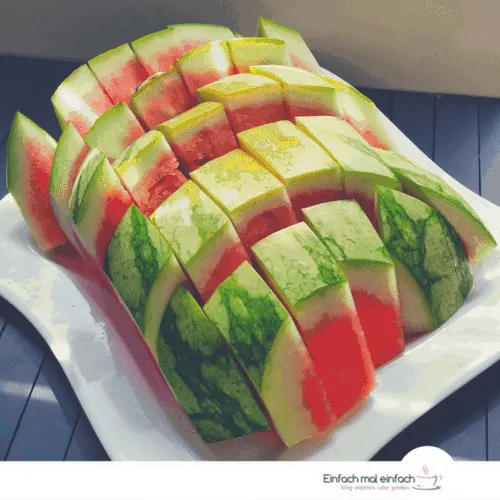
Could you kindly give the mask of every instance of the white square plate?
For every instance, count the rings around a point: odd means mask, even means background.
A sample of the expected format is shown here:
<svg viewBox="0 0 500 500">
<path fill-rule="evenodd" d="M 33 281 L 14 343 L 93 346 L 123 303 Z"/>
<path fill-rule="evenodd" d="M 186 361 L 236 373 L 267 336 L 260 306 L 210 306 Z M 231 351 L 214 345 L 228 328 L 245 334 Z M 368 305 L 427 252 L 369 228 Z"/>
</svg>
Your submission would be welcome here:
<svg viewBox="0 0 500 500">
<path fill-rule="evenodd" d="M 406 427 L 449 395 L 500 359 L 500 250 L 496 249 L 485 262 L 473 269 L 474 286 L 464 306 L 442 327 L 408 346 L 404 354 L 377 372 L 377 388 L 361 410 L 329 436 L 285 450 L 267 433 L 206 447 L 174 400 L 159 370 L 151 358 L 139 331 L 112 292 L 98 283 L 95 276 L 91 277 L 69 247 L 48 259 L 36 250 L 11 195 L 0 201 L 0 294 L 29 319 L 42 335 L 60 363 L 105 450 L 113 460 L 273 459 L 346 460 L 367 460 Z M 500 208 L 488 202 L 461 185 L 430 160 L 385 117 L 380 115 L 391 141 L 401 153 L 444 179 L 465 197 L 487 224 L 496 239 L 500 242 Z"/>
</svg>

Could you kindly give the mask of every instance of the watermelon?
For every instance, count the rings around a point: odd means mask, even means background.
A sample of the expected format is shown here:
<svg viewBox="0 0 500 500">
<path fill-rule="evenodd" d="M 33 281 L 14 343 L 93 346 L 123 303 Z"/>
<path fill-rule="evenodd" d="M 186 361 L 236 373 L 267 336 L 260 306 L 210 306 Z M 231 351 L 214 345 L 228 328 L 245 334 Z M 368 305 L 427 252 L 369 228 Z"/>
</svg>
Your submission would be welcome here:
<svg viewBox="0 0 500 500">
<path fill-rule="evenodd" d="M 346 197 L 358 201 L 372 222 L 376 222 L 374 203 L 376 186 L 381 185 L 397 190 L 402 190 L 401 184 L 395 175 L 378 157 L 353 127 L 346 122 L 337 118 L 328 116 L 309 117 L 297 118 L 296 122 L 298 127 L 319 143 L 339 164 L 342 168 Z"/>
<path fill-rule="evenodd" d="M 174 70 L 167 72 L 162 72 L 150 77 L 142 83 L 132 96 L 130 102 L 130 108 L 148 130 L 154 129 L 157 125 L 186 111 L 192 107 L 193 102 L 179 74 Z"/>
<path fill-rule="evenodd" d="M 321 147 L 289 121 L 281 121 L 247 130 L 238 134 L 238 140 L 242 149 L 246 151 L 275 174 L 285 185 L 295 211 L 298 220 L 303 220 L 302 208 L 323 202 L 341 198 L 344 193 L 340 167 Z"/>
<path fill-rule="evenodd" d="M 221 441 L 268 429 L 267 422 L 243 377 L 219 335 L 191 294 L 182 283 L 185 279 L 184 273 L 167 244 L 147 218 L 135 205 L 131 205 L 116 229 L 107 249 L 104 268 L 114 288 L 130 312 L 143 334 L 176 399 L 190 417 L 195 427 L 206 442 Z"/>
<path fill-rule="evenodd" d="M 296 222 L 290 200 L 283 184 L 269 171 L 240 149 L 237 149 L 225 155 L 209 162 L 191 174 L 192 179 L 200 185 L 224 211 L 228 215 L 247 249 L 261 239 Z"/>
<path fill-rule="evenodd" d="M 205 101 L 219 102 L 223 104 L 234 132 L 238 133 L 253 127 L 286 119 L 286 112 L 279 83 L 263 76 L 243 73 L 227 77 L 207 85 L 198 90 L 199 100 Z"/>
<path fill-rule="evenodd" d="M 18 111 L 13 120 L 8 139 L 6 158 L 6 178 L 7 188 L 15 200 L 36 244 L 41 251 L 49 251 L 67 242 L 67 236 L 61 228 L 52 210 L 49 191 L 50 174 L 56 147 L 56 141 L 50 135 L 31 120 Z"/>
<path fill-rule="evenodd" d="M 403 328 L 407 334 L 424 333 L 441 326 L 462 306 L 472 286 L 472 277 L 469 264 L 465 250 L 458 236 L 442 215 L 425 203 L 409 195 L 380 186 L 377 189 L 377 209 L 381 238 L 395 261 L 398 290 L 400 295 Z"/>
<path fill-rule="evenodd" d="M 269 19 L 263 17 L 259 17 L 257 31 L 259 37 L 268 37 L 280 39 L 285 41 L 293 66 L 310 71 L 314 73 L 320 73 L 321 69 L 317 61 L 300 34 L 296 30 L 279 24 Z"/>
<path fill-rule="evenodd" d="M 254 38 L 242 38 L 226 41 L 228 46 L 231 59 L 239 73 L 248 73 L 250 66 L 259 65 L 275 64 L 278 65 L 291 66 L 291 59 L 284 41 L 272 38 L 256 37 Z"/>
<path fill-rule="evenodd" d="M 377 153 L 383 162 L 391 168 L 402 184 L 405 192 L 423 201 L 442 214 L 457 233 L 461 239 L 469 258 L 473 262 L 478 262 L 484 259 L 498 244 L 478 215 L 462 196 L 441 179 L 423 168 L 416 165 L 400 154 L 390 151 L 377 150 Z"/>
<path fill-rule="evenodd" d="M 93 149 L 84 161 L 75 182 L 70 200 L 70 216 L 75 226 L 77 235 L 84 246 L 88 255 L 95 264 L 102 267 L 109 243 L 118 225 L 132 202 L 131 198 L 106 158 L 97 150 Z"/>
<path fill-rule="evenodd" d="M 178 162 L 165 138 L 160 132 L 153 130 L 133 143 L 113 164 L 114 169 L 133 198 L 134 202 L 145 215 L 149 217 L 155 209 L 187 180 L 178 169 Z M 140 140 L 140 145 L 135 144 Z"/>
<path fill-rule="evenodd" d="M 352 200 L 344 200 L 324 203 L 304 209 L 306 221 L 334 256 L 348 281 L 372 361 L 377 368 L 398 356 L 405 349 L 401 320 L 401 316 L 394 263 L 376 231 L 358 203 Z"/>
<path fill-rule="evenodd" d="M 111 162 L 115 159 L 134 141 L 145 133 L 143 129 L 130 109 L 125 103 L 120 103 L 113 106 L 100 117 L 86 135 L 85 140 L 91 147 L 96 148 L 103 152 Z"/>
<path fill-rule="evenodd" d="M 335 96 L 335 105 L 338 116 L 345 120 L 358 131 L 371 146 L 382 149 L 390 149 L 390 141 L 387 135 L 387 131 L 381 113 L 373 102 L 363 94 L 355 89 L 333 78 L 326 76 L 321 76 L 322 79 L 337 89 Z"/>
<path fill-rule="evenodd" d="M 222 78 L 236 73 L 235 66 L 231 60 L 227 45 L 225 41 L 219 40 L 206 45 L 191 50 L 175 61 L 175 68 L 181 76 L 193 99 L 197 102 L 197 90 L 206 85 Z"/>
<path fill-rule="evenodd" d="M 356 310 L 351 292 L 345 276 L 328 249 L 303 221 L 288 228 L 275 233 L 252 246 L 252 252 L 267 281 L 284 303 L 294 319 L 314 362 L 317 373 L 321 379 L 333 412 L 338 418 L 355 407 L 367 397 L 375 386 L 374 369 Z"/>
<path fill-rule="evenodd" d="M 91 129 L 96 120 L 110 108 L 114 104 L 101 86 L 93 73 L 87 65 L 83 65 L 78 68 L 61 83 L 52 96 L 51 100 L 53 107 L 61 128 L 68 122 L 72 122 L 82 137 Z"/>
<path fill-rule="evenodd" d="M 131 47 L 143 65 L 151 75 L 160 72 L 169 72 L 175 61 L 187 52 L 193 49 L 207 44 L 212 41 L 221 40 L 226 40 L 236 37 L 228 27 L 206 24 L 179 24 L 177 25 L 172 25 L 161 31 L 146 35 L 138 39 L 131 43 Z"/>
<path fill-rule="evenodd" d="M 87 63 L 115 105 L 122 102 L 128 104 L 132 95 L 141 83 L 148 78 L 149 74 L 139 61 L 128 44 L 124 44 L 95 57 Z"/>
<path fill-rule="evenodd" d="M 335 420 L 327 401 L 321 382 L 316 374 L 312 360 L 291 318 L 285 308 L 250 264 L 245 262 L 220 284 L 212 297 L 204 307 L 205 312 L 221 333 L 239 361 L 263 401 L 277 431 L 286 446 L 290 447 L 302 441 L 316 436 L 321 432 L 331 427 Z"/>
<path fill-rule="evenodd" d="M 204 301 L 208 300 L 217 286 L 243 262 L 248 259 L 248 255 L 243 246 L 230 220 L 219 206 L 212 201 L 193 181 L 189 180 L 155 210 L 151 217 L 161 233 L 173 250 L 177 258 L 189 276 L 201 297 Z"/>
<path fill-rule="evenodd" d="M 191 172 L 207 162 L 220 156 L 238 147 L 238 143 L 229 123 L 224 107 L 219 103 L 207 102 L 198 105 L 186 112 L 159 125 L 156 129 L 164 134 L 184 169 Z"/>
<path fill-rule="evenodd" d="M 74 184 L 83 162 L 89 152 L 89 148 L 79 134 L 73 124 L 68 123 L 64 128 L 56 148 L 53 161 L 50 177 L 49 189 L 51 205 L 60 225 L 64 230 L 66 234 L 71 233 L 72 229 L 69 223 L 70 198 Z"/>
<path fill-rule="evenodd" d="M 250 68 L 251 73 L 268 77 L 280 83 L 282 87 L 283 96 L 289 117 L 293 122 L 297 116 L 315 116 L 324 115 L 339 116 L 340 112 L 336 103 L 336 96 L 338 91 L 331 85 L 320 77 L 307 71 L 296 68 L 276 65 L 257 65 Z"/>
</svg>

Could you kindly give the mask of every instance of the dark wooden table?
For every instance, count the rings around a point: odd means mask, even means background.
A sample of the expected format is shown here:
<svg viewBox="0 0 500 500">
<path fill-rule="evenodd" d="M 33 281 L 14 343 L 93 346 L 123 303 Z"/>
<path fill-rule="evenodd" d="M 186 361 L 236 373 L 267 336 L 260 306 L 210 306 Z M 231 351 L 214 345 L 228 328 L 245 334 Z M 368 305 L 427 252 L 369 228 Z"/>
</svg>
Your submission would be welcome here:
<svg viewBox="0 0 500 500">
<path fill-rule="evenodd" d="M 13 460 L 108 460 L 107 456 L 92 429 L 60 367 L 39 334 L 13 307 L 0 297 L 0 459 Z M 500 100 L 472 97 L 361 89 L 376 102 L 383 112 L 429 156 L 463 184 L 492 201 L 500 204 Z M 399 460 L 414 447 L 430 444 L 441 447 L 458 460 L 500 460 L 500 362 L 428 413 L 396 438 L 377 454 L 375 460 Z M 49 98 L 58 85 L 79 63 L 10 57 L 0 57 L 0 198 L 5 195 L 5 161 L 6 141 L 15 110 L 20 110 L 58 139 L 60 132 Z"/>
</svg>

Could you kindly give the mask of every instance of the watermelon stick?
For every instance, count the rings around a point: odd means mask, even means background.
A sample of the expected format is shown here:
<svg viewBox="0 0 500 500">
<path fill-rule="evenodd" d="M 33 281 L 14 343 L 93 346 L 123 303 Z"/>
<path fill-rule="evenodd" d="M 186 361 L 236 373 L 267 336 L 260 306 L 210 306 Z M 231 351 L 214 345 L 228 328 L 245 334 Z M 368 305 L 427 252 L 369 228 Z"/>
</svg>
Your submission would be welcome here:
<svg viewBox="0 0 500 500">
<path fill-rule="evenodd" d="M 126 306 L 142 332 L 149 347 L 176 399 L 188 415 L 199 434 L 207 443 L 222 441 L 266 430 L 268 424 L 251 390 L 217 332 L 184 284 L 185 275 L 167 244 L 147 218 L 135 205 L 131 205 L 115 230 L 106 253 L 104 269 L 118 295 Z"/>
<path fill-rule="evenodd" d="M 394 263 L 376 231 L 358 203 L 352 199 L 325 203 L 304 209 L 306 221 L 332 253 L 347 278 L 372 360 L 376 368 L 392 360 L 404 350 L 405 344 L 403 337 L 400 308 Z"/>
<path fill-rule="evenodd" d="M 232 350 L 261 397 L 280 437 L 288 447 L 317 436 L 322 432 L 332 428 L 335 420 L 310 356 L 293 322 L 285 308 L 259 275 L 246 261 L 221 283 L 213 295 L 204 307 L 205 312 L 221 333 Z"/>
<path fill-rule="evenodd" d="M 323 383 L 329 402 L 335 415 L 339 417 L 358 406 L 369 394 L 375 386 L 374 368 L 359 320 L 351 292 L 345 276 L 328 249 L 305 223 L 301 222 L 267 237 L 252 247 L 252 252 L 268 282 L 285 304 L 298 326 L 301 334 L 314 362 L 316 370 Z"/>
<path fill-rule="evenodd" d="M 151 218 L 172 249 L 204 301 L 208 300 L 217 286 L 243 262 L 248 259 L 248 255 L 235 229 L 230 220 L 220 207 L 198 186 L 191 180 L 189 180 L 156 209 Z"/>
</svg>

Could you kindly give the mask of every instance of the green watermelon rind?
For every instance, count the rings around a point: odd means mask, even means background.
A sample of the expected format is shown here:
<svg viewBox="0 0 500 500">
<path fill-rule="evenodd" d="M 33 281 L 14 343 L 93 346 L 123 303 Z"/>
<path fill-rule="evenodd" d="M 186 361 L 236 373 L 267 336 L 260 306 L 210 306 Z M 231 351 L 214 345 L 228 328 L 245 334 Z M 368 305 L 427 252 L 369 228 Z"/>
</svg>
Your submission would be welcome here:
<svg viewBox="0 0 500 500">
<path fill-rule="evenodd" d="M 291 66 L 291 60 L 287 49 L 286 42 L 280 39 L 263 37 L 246 37 L 227 41 L 227 45 L 232 62 L 238 67 L 241 65 L 247 66 L 251 66 L 259 64 L 274 64 L 286 66 Z M 260 45 L 266 44 L 270 49 L 264 58 L 260 51 Z M 257 62 L 252 49 L 258 48 Z"/>
<path fill-rule="evenodd" d="M 158 363 L 176 398 L 189 416 L 203 439 L 210 443 L 234 438 L 268 429 L 269 426 L 242 374 L 228 351 L 217 330 L 185 287 L 181 285 L 175 292 L 166 309 L 162 320 L 156 348 Z"/>
<path fill-rule="evenodd" d="M 442 215 L 423 202 L 408 195 L 379 186 L 377 190 L 377 209 L 382 240 L 390 254 L 404 266 L 416 280 L 428 302 L 434 318 L 435 326 L 440 326 L 456 313 L 463 304 L 472 286 L 472 276 L 465 250 L 457 235 Z M 426 244 L 425 239 L 434 238 Z"/>
</svg>

